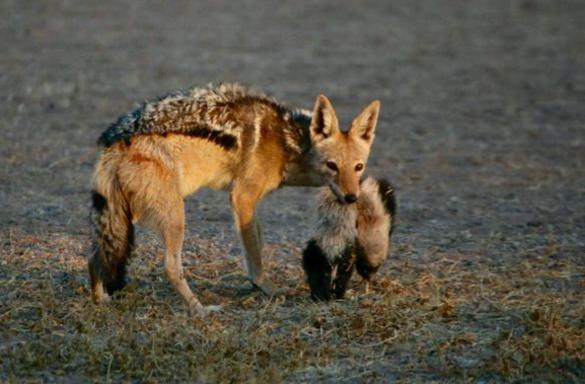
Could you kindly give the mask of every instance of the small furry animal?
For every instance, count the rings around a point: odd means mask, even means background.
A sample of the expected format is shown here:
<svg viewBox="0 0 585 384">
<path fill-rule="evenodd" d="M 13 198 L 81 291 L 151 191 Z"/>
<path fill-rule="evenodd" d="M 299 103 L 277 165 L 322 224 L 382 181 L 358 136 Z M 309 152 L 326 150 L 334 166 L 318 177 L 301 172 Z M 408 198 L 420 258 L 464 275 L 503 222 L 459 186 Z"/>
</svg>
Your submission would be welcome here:
<svg viewBox="0 0 585 384">
<path fill-rule="evenodd" d="M 343 297 L 354 268 L 366 281 L 366 292 L 371 277 L 378 269 L 387 257 L 394 223 L 396 205 L 393 187 L 385 180 L 368 177 L 361 183 L 361 194 L 356 204 L 341 203 L 328 189 L 321 193 L 318 211 L 318 222 L 316 234 L 308 243 L 303 253 L 303 265 L 311 291 L 312 298 L 316 300 L 330 300 L 333 294 L 337 299 Z"/>
<path fill-rule="evenodd" d="M 93 300 L 100 303 L 125 285 L 126 266 L 134 245 L 134 225 L 141 224 L 158 232 L 165 243 L 165 270 L 170 283 L 191 309 L 203 314 L 218 308 L 212 306 L 204 307 L 191 290 L 184 276 L 181 257 L 185 226 L 184 198 L 203 187 L 228 190 L 237 228 L 243 241 L 249 278 L 253 284 L 268 295 L 273 295 L 274 288 L 262 265 L 263 244 L 261 227 L 256 214 L 256 207 L 267 194 L 282 186 L 328 186 L 338 199 L 355 203 L 360 193 L 359 181 L 366 166 L 380 109 L 380 101 L 374 101 L 362 110 L 345 131 L 340 129 L 336 113 L 330 101 L 323 95 L 317 97 L 312 111 L 291 108 L 265 95 L 236 84 L 221 84 L 172 94 L 155 101 L 148 102 L 120 117 L 99 138 L 100 153 L 96 166 L 92 193 L 94 250 L 88 262 Z"/>
</svg>

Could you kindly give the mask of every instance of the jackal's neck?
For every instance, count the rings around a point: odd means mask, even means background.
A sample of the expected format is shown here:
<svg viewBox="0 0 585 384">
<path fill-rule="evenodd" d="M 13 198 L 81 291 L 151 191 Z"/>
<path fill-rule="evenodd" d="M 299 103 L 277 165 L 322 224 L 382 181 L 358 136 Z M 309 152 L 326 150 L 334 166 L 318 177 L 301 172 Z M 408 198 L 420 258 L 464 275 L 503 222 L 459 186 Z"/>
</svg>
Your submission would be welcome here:
<svg viewBox="0 0 585 384">
<path fill-rule="evenodd" d="M 295 151 L 299 157 L 306 156 L 311 149 L 310 132 L 309 132 L 311 120 L 311 111 L 302 109 L 291 110 L 289 120 L 290 124 L 288 129 L 285 133 L 289 147 L 294 147 Z"/>
<path fill-rule="evenodd" d="M 311 150 L 310 144 L 308 144 L 306 148 L 287 163 L 283 183 L 284 185 L 293 186 L 298 186 L 319 187 L 324 185 L 323 175 L 314 167 L 315 162 L 314 155 L 314 151 Z"/>
<path fill-rule="evenodd" d="M 310 138 L 310 134 L 311 112 L 307 110 L 295 110 L 290 113 L 289 125 L 284 133 L 289 153 L 284 179 L 284 185 L 293 186 L 322 186 L 322 177 L 313 168 L 312 164 L 314 163 L 313 158 L 312 144 Z"/>
</svg>

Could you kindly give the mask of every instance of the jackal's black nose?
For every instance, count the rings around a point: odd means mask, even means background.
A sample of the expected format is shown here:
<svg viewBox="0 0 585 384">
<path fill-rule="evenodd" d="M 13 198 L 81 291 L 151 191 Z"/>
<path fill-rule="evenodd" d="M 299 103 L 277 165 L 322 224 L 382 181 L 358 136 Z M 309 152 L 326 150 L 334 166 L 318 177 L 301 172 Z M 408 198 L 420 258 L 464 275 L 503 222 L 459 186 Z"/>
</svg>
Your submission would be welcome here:
<svg viewBox="0 0 585 384">
<path fill-rule="evenodd" d="M 354 203 L 358 200 L 357 196 L 354 194 L 346 194 L 344 198 L 345 202 L 349 204 Z"/>
</svg>

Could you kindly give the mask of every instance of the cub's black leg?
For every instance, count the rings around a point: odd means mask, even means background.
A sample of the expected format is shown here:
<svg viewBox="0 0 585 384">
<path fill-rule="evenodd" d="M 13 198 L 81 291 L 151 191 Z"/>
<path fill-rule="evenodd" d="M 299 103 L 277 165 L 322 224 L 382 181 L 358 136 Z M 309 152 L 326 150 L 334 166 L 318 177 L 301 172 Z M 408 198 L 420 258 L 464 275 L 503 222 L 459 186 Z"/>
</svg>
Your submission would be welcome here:
<svg viewBox="0 0 585 384">
<path fill-rule="evenodd" d="M 352 275 L 354 267 L 354 248 L 350 246 L 344 250 L 343 255 L 339 259 L 337 266 L 336 277 L 333 283 L 333 291 L 336 297 L 340 299 L 343 298 L 349 281 Z"/>
<path fill-rule="evenodd" d="M 325 254 L 314 239 L 309 241 L 303 253 L 303 267 L 307 276 L 307 280 L 311 291 L 311 297 L 315 300 L 330 300 L 331 296 L 331 278 L 332 268 L 330 263 Z"/>
<path fill-rule="evenodd" d="M 364 279 L 369 281 L 372 275 L 376 273 L 380 266 L 381 265 L 375 265 L 371 263 L 365 250 L 357 241 L 356 244 L 355 251 L 356 255 L 356 269 L 359 275 Z"/>
</svg>

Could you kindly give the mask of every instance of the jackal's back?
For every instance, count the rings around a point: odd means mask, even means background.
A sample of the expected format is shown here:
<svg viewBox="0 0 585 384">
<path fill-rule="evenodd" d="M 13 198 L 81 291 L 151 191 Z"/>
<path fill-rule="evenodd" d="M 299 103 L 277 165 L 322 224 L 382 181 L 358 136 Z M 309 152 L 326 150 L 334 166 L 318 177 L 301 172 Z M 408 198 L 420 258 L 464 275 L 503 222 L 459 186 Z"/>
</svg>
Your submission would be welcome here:
<svg viewBox="0 0 585 384">
<path fill-rule="evenodd" d="M 216 86 L 210 85 L 205 88 L 195 88 L 182 92 L 176 92 L 152 102 L 146 102 L 139 107 L 121 116 L 100 136 L 98 143 L 106 148 L 121 140 L 129 143 L 135 135 L 156 135 L 179 134 L 206 139 L 228 150 L 239 149 L 246 140 L 243 136 L 245 132 L 259 131 L 262 120 L 268 118 L 282 121 L 272 126 L 281 130 L 285 137 L 288 145 L 298 150 L 300 146 L 301 126 L 308 125 L 306 113 L 289 108 L 266 95 L 237 84 L 229 83 Z"/>
</svg>

